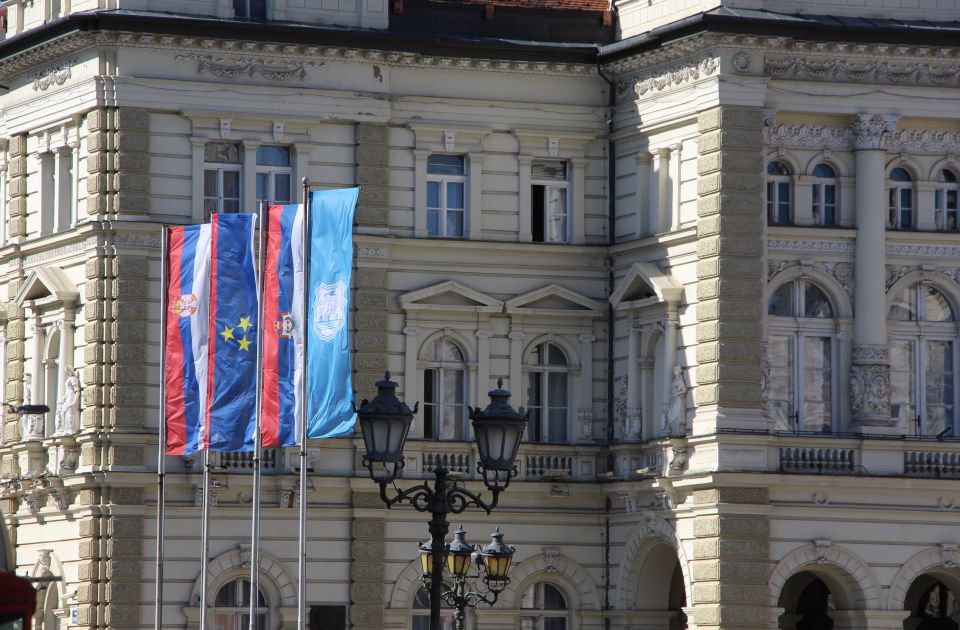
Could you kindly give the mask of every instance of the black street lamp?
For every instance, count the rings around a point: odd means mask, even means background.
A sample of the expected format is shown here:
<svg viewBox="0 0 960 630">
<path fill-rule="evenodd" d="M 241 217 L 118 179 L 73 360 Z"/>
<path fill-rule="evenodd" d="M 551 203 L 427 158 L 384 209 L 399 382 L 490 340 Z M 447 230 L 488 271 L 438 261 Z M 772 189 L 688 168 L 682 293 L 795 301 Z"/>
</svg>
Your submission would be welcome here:
<svg viewBox="0 0 960 630">
<path fill-rule="evenodd" d="M 466 607 L 475 607 L 481 602 L 491 606 L 495 604 L 499 595 L 509 583 L 508 574 L 515 548 L 502 542 L 503 535 L 498 528 L 491 535 L 491 543 L 484 547 L 467 543 L 465 539 L 466 533 L 461 526 L 455 532 L 454 540 L 446 548 L 446 567 L 454 582 L 453 587 L 440 593 L 442 600 L 455 609 L 455 630 L 463 630 Z M 420 546 L 422 577 L 425 587 L 432 591 L 435 582 L 443 582 L 442 575 L 434 580 L 432 541 L 427 541 Z M 481 577 L 485 590 L 476 590 L 476 585 L 469 583 Z M 470 569 L 475 566 L 477 573 L 471 574 Z"/>
<path fill-rule="evenodd" d="M 371 401 L 364 400 L 357 411 L 366 451 L 364 462 L 372 480 L 378 483 L 382 500 L 388 508 L 398 503 L 408 502 L 418 511 L 431 513 L 429 524 L 431 541 L 421 546 L 421 562 L 424 576 L 441 576 L 429 580 L 431 609 L 430 630 L 440 630 L 440 608 L 443 597 L 443 568 L 448 556 L 445 538 L 449 530 L 448 514 L 458 514 L 473 505 L 489 513 L 498 505 L 499 496 L 517 474 L 515 459 L 527 422 L 527 414 L 523 409 L 517 410 L 509 406 L 510 393 L 502 388 L 502 379 L 498 380 L 498 388 L 489 392 L 491 402 L 485 409 L 471 408 L 470 414 L 479 452 L 477 468 L 493 498 L 487 504 L 480 495 L 460 486 L 454 481 L 448 485 L 448 471 L 441 465 L 436 466 L 433 487 L 425 482 L 403 490 L 396 486 L 395 479 L 404 466 L 403 447 L 418 404 L 412 410 L 394 394 L 398 384 L 391 381 L 388 371 L 384 380 L 377 383 L 378 393 Z M 503 545 L 498 531 L 492 544 L 480 551 L 484 569 L 484 579 L 491 593 L 497 586 L 501 592 L 506 585 L 510 559 L 504 559 L 507 548 L 512 559 L 513 548 Z M 456 568 L 466 570 L 470 564 L 458 559 L 459 564 L 450 564 L 452 574 Z M 473 593 L 469 601 L 493 603 Z M 395 493 L 392 497 L 387 494 L 387 485 L 393 485 Z"/>
</svg>

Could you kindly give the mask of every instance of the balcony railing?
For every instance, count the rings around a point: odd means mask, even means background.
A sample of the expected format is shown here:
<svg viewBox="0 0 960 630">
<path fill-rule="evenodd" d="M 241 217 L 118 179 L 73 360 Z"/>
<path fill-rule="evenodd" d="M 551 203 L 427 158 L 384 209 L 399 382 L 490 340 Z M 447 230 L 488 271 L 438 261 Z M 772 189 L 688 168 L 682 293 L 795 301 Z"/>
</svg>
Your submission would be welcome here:
<svg viewBox="0 0 960 630">
<path fill-rule="evenodd" d="M 951 452 L 924 450 L 909 450 L 905 452 L 903 458 L 904 474 L 907 476 L 956 479 L 960 477 L 960 445 L 956 445 Z"/>
<path fill-rule="evenodd" d="M 855 449 L 838 447 L 781 447 L 780 452 L 780 469 L 785 472 L 813 474 L 853 474 L 857 469 L 855 461 L 856 453 Z"/>
</svg>

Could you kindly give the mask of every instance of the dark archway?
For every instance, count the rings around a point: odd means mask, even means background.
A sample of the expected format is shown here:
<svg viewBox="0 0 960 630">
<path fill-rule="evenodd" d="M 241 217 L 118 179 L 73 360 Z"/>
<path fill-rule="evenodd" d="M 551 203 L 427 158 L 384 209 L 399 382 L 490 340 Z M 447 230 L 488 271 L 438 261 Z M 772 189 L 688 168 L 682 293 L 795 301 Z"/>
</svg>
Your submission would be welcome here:
<svg viewBox="0 0 960 630">
<path fill-rule="evenodd" d="M 960 625 L 957 621 L 960 617 L 960 601 L 953 590 L 936 576 L 931 574 L 925 574 L 918 577 L 913 583 L 907 593 L 905 600 L 905 606 L 912 614 L 904 622 L 904 630 L 960 630 Z"/>
<path fill-rule="evenodd" d="M 829 613 L 836 609 L 833 593 L 825 581 L 810 571 L 801 571 L 787 580 L 784 586 L 778 604 L 786 610 L 780 619 L 780 630 L 833 630 L 834 622 Z"/>
<path fill-rule="evenodd" d="M 685 630 L 687 626 L 687 619 L 683 609 L 687 604 L 683 573 L 676 551 L 668 543 L 656 542 L 646 554 L 638 576 L 637 589 L 634 599 L 634 605 L 637 612 L 646 618 L 646 625 L 658 626 L 668 630 Z"/>
</svg>

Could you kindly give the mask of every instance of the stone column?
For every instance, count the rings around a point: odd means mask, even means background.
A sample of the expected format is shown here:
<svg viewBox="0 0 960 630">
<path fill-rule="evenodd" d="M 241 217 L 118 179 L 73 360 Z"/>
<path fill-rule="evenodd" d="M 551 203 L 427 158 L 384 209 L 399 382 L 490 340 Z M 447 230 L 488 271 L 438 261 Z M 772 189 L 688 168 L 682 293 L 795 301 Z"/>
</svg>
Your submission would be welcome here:
<svg viewBox="0 0 960 630">
<path fill-rule="evenodd" d="M 571 224 L 569 230 L 570 242 L 574 244 L 583 244 L 585 237 L 585 201 L 586 197 L 585 174 L 587 159 L 570 159 L 572 170 L 572 193 L 568 199 L 569 217 Z"/>
<path fill-rule="evenodd" d="M 624 421 L 624 427 L 625 439 L 638 440 L 642 438 L 641 409 L 642 392 L 639 353 L 640 334 L 642 329 L 636 322 L 629 321 L 627 385 L 626 408 L 626 417 Z"/>
<path fill-rule="evenodd" d="M 523 342 L 525 338 L 525 334 L 521 331 L 512 331 L 508 334 L 510 341 L 510 360 L 509 389 L 513 397 L 515 406 L 519 406 L 524 403 L 518 401 L 523 399 L 522 392 L 522 364 Z"/>
<path fill-rule="evenodd" d="M 593 343 L 597 340 L 594 335 L 588 333 L 579 335 L 581 360 L 579 407 L 578 418 L 581 423 L 578 438 L 582 441 L 592 441 L 593 409 Z"/>
<path fill-rule="evenodd" d="M 637 239 L 650 233 L 650 224 L 652 219 L 650 215 L 650 198 L 651 158 L 650 153 L 642 152 L 634 156 L 636 164 L 636 202 L 634 234 Z"/>
<path fill-rule="evenodd" d="M 367 227 L 389 227 L 388 197 L 389 193 L 389 174 L 388 159 L 389 153 L 388 126 L 385 124 L 359 123 L 356 129 L 356 182 L 361 188 L 356 213 L 355 223 Z"/>
<path fill-rule="evenodd" d="M 664 147 L 657 150 L 657 177 L 658 181 L 657 190 L 657 204 L 658 214 L 657 233 L 664 233 L 669 231 L 671 218 L 669 178 L 670 155 L 671 151 L 669 147 Z"/>
<path fill-rule="evenodd" d="M 888 117 L 860 115 L 854 123 L 856 167 L 856 220 L 857 230 L 855 256 L 855 314 L 850 385 L 854 428 L 871 427 L 870 432 L 887 432 L 897 429 L 890 419 L 890 379 L 886 324 L 885 239 L 887 205 L 885 198 L 885 133 L 894 129 L 895 120 Z"/>
<path fill-rule="evenodd" d="M 681 173 L 682 163 L 682 144 L 678 143 L 670 147 L 671 154 L 670 161 L 671 169 L 673 180 L 671 206 L 671 229 L 675 231 L 679 229 L 681 221 L 681 195 L 682 177 Z"/>
<path fill-rule="evenodd" d="M 467 231 L 465 235 L 471 240 L 480 240 L 482 236 L 482 201 L 483 179 L 483 165 L 485 157 L 483 153 L 469 153 L 468 158 L 468 191 L 469 197 L 468 204 Z M 425 181 L 418 180 L 417 185 L 423 184 L 425 190 Z"/>
<path fill-rule="evenodd" d="M 478 329 L 475 333 L 478 340 L 478 352 L 477 385 L 476 390 L 473 395 L 473 402 L 475 406 L 485 407 L 490 403 L 486 393 L 490 390 L 490 370 L 489 365 L 490 343 L 493 333 L 487 329 Z"/>
<path fill-rule="evenodd" d="M 414 221 L 414 235 L 418 238 L 422 238 L 427 237 L 428 233 L 427 221 L 426 192 L 427 160 L 431 152 L 427 150 L 413 150 L 414 160 L 414 208 L 415 212 Z"/>
<path fill-rule="evenodd" d="M 31 325 L 31 333 L 33 344 L 31 363 L 31 377 L 28 404 L 45 404 L 54 405 L 52 401 L 43 401 L 43 381 L 41 377 L 44 369 L 43 362 L 43 356 L 45 333 L 40 321 L 39 315 L 34 314 L 35 318 Z M 21 441 L 30 441 L 43 440 L 45 433 L 45 417 L 42 413 L 34 415 L 25 415 L 20 417 L 20 435 Z"/>
</svg>

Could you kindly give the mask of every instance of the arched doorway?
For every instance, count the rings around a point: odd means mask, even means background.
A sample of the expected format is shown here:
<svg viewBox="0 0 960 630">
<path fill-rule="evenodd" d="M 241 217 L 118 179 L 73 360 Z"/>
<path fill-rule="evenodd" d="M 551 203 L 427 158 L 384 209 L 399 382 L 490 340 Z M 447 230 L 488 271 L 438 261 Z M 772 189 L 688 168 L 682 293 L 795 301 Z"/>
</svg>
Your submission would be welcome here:
<svg viewBox="0 0 960 630">
<path fill-rule="evenodd" d="M 801 571 L 788 579 L 782 590 L 778 604 L 785 611 L 779 621 L 779 630 L 833 630 L 835 624 L 829 613 L 836 610 L 835 598 L 827 582 L 815 573 L 808 571 Z"/>
<path fill-rule="evenodd" d="M 960 630 L 960 600 L 957 595 L 957 589 L 960 585 L 960 581 L 953 577 L 928 573 L 917 577 L 908 589 L 904 604 L 910 615 L 904 622 L 904 630 Z"/>
<path fill-rule="evenodd" d="M 687 618 L 683 610 L 687 603 L 683 574 L 679 559 L 673 547 L 664 542 L 656 542 L 645 555 L 638 577 L 634 606 L 638 624 L 645 628 L 658 628 L 664 630 L 684 630 L 687 626 Z"/>
</svg>

